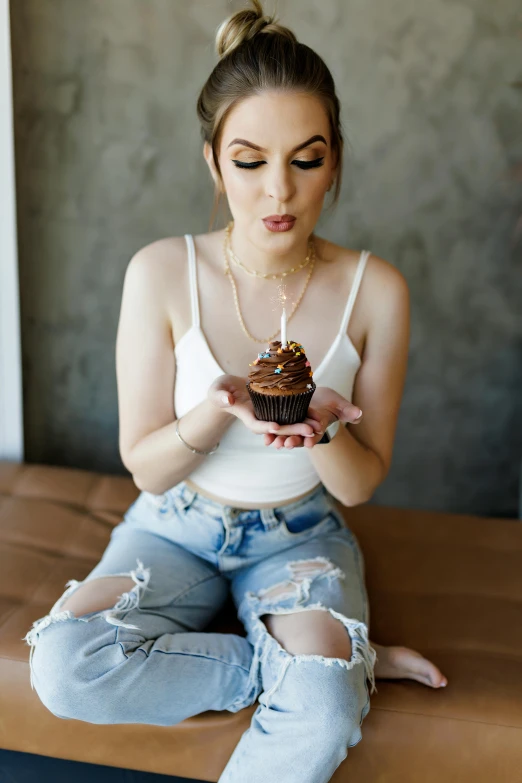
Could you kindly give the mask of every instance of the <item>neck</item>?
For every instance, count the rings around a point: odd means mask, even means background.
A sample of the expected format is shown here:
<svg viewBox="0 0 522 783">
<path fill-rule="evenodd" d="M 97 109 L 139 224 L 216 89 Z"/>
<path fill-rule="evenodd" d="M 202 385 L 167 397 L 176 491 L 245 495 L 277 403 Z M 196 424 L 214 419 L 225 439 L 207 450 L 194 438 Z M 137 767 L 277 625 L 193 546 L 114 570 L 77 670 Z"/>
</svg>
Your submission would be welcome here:
<svg viewBox="0 0 522 783">
<path fill-rule="evenodd" d="M 248 270 L 256 271 L 262 274 L 277 274 L 298 266 L 304 262 L 309 252 L 309 237 L 288 248 L 283 248 L 278 252 L 274 250 L 268 252 L 251 242 L 247 235 L 238 232 L 237 228 L 233 225 L 230 232 L 229 245 L 234 254 Z M 229 263 L 234 263 L 229 258 Z"/>
</svg>

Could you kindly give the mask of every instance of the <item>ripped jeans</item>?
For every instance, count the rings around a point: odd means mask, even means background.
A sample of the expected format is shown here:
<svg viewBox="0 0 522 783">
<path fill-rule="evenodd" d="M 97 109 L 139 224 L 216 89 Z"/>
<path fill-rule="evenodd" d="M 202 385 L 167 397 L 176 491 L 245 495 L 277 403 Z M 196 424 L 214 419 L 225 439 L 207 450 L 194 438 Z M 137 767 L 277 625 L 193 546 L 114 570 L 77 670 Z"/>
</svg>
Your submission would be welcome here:
<svg viewBox="0 0 522 783">
<path fill-rule="evenodd" d="M 362 554 L 334 499 L 322 484 L 295 503 L 270 509 L 242 510 L 207 499 L 181 482 L 160 496 L 143 491 L 114 528 L 102 558 L 82 583 L 72 579 L 47 616 L 38 620 L 24 638 L 30 646 L 31 685 L 44 705 L 57 717 L 100 724 L 137 723 L 170 726 L 208 710 L 236 712 L 259 701 L 259 705 L 219 779 L 220 783 L 274 783 L 326 783 L 361 736 L 361 725 L 370 708 L 369 680 L 373 694 L 375 653 L 368 640 L 368 607 Z M 265 614 L 295 613 L 314 609 L 327 611 L 344 625 L 352 643 L 351 660 L 314 654 L 290 654 L 270 635 L 261 617 Z M 136 585 L 111 607 L 77 617 L 69 610 L 61 610 L 62 603 L 83 583 L 104 576 L 130 576 Z M 229 590 L 247 635 L 205 632 L 205 628 L 227 600 Z"/>
</svg>

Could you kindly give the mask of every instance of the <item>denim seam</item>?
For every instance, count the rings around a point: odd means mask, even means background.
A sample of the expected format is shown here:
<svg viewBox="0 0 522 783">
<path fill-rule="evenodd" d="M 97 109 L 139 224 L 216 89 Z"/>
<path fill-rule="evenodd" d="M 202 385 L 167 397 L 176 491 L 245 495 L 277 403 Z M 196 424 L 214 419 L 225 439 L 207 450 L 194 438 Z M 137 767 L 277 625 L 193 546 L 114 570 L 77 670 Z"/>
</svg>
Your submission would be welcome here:
<svg viewBox="0 0 522 783">
<path fill-rule="evenodd" d="M 199 580 L 193 583 L 188 586 L 180 593 L 176 597 L 173 601 L 168 604 L 168 606 L 172 606 L 176 604 L 180 599 L 184 597 L 193 589 L 211 580 L 220 578 L 218 574 L 214 574 Z"/>
<path fill-rule="evenodd" d="M 154 653 L 160 653 L 170 655 L 190 656 L 196 658 L 203 658 L 211 661 L 218 662 L 230 667 L 241 669 L 244 673 L 249 673 L 250 669 L 236 663 L 210 655 L 188 651 L 172 650 L 173 651 L 159 649 L 159 648 L 154 649 L 149 652 L 140 646 L 134 650 L 132 654 L 136 652 L 143 652 L 147 658 Z M 125 656 L 128 658 L 131 657 L 123 651 Z M 118 644 L 123 645 L 119 640 Z"/>
<path fill-rule="evenodd" d="M 288 535 L 290 541 L 294 538 L 298 539 L 303 536 L 303 537 L 307 534 L 327 526 L 327 522 L 332 519 L 337 522 L 337 528 L 333 531 L 329 532 L 338 532 L 341 528 L 340 521 L 332 512 L 328 512 L 326 516 L 321 521 L 314 525 L 301 531 L 294 533 L 287 528 L 287 521 L 284 517 L 281 523 L 283 531 Z"/>
</svg>

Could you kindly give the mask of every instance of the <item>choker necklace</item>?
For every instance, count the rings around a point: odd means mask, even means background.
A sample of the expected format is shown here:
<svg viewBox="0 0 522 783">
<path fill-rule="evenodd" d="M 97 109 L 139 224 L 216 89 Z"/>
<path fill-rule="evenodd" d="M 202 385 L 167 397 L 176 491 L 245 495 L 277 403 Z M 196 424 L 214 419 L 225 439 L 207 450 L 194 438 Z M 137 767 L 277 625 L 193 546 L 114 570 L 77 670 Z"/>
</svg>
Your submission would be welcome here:
<svg viewBox="0 0 522 783">
<path fill-rule="evenodd" d="M 225 263 L 225 269 L 224 274 L 229 276 L 231 281 L 236 309 L 239 321 L 244 332 L 248 338 L 253 340 L 258 343 L 269 344 L 280 332 L 280 328 L 270 337 L 261 340 L 250 334 L 246 327 L 240 308 L 236 285 L 228 262 L 227 245 L 230 223 L 227 227 L 223 248 Z M 289 323 L 296 311 L 305 293 L 313 271 L 315 262 L 315 245 L 312 241 L 311 258 L 311 263 L 309 272 L 302 292 L 300 296 L 287 319 L 287 323 Z"/>
<path fill-rule="evenodd" d="M 299 271 L 308 265 L 310 261 L 312 252 L 314 249 L 314 243 L 312 239 L 309 240 L 308 245 L 309 250 L 304 262 L 298 266 L 277 274 L 267 273 L 262 273 L 255 270 L 251 270 L 244 266 L 234 253 L 231 247 L 230 235 L 234 222 L 232 219 L 228 224 L 225 230 L 225 238 L 228 248 L 228 252 L 234 262 L 247 273 L 265 279 L 280 279 L 292 273 Z"/>
</svg>

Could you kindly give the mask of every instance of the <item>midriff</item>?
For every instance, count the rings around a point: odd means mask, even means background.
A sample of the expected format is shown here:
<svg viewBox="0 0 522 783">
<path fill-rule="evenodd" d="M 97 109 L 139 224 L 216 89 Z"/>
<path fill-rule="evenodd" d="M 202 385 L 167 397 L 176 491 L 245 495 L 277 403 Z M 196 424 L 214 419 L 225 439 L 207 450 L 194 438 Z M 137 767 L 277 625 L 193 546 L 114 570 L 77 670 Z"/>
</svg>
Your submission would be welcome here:
<svg viewBox="0 0 522 783">
<path fill-rule="evenodd" d="M 310 490 L 297 496 L 279 503 L 254 503 L 242 502 L 240 506 L 236 505 L 235 501 L 215 495 L 202 489 L 194 482 L 188 478 L 183 481 L 193 490 L 204 497 L 224 505 L 230 505 L 237 509 L 251 510 L 255 510 L 263 508 L 276 508 L 288 505 L 297 501 L 313 492 L 320 484 L 320 482 Z"/>
</svg>

